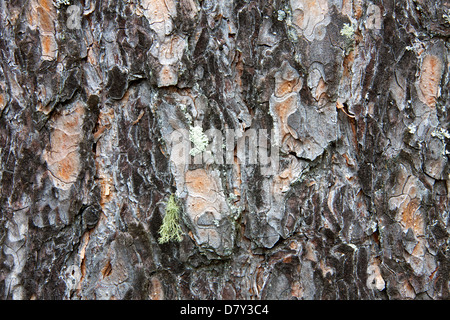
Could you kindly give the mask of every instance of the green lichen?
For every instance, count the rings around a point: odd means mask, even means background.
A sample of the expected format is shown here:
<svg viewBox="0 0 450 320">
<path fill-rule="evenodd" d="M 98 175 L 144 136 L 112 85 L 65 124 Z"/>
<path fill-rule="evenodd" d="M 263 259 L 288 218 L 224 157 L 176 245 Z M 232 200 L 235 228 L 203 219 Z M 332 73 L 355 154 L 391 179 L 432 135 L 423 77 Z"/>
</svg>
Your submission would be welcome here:
<svg viewBox="0 0 450 320">
<path fill-rule="evenodd" d="M 182 240 L 182 231 L 179 222 L 179 216 L 180 208 L 177 203 L 174 195 L 172 194 L 169 198 L 166 204 L 165 215 L 163 219 L 163 222 L 159 230 L 160 237 L 158 241 L 161 244 L 166 243 L 170 241 L 174 241 L 181 242 Z"/>
<path fill-rule="evenodd" d="M 344 36 L 349 40 L 351 40 L 353 39 L 355 30 L 354 29 L 350 24 L 344 23 L 343 27 L 340 31 L 340 34 Z"/>
<path fill-rule="evenodd" d="M 207 146 L 208 146 L 209 141 L 207 136 L 203 133 L 203 129 L 199 126 L 195 126 L 190 128 L 189 136 L 190 140 L 194 145 L 194 146 L 190 151 L 190 155 L 194 156 L 205 151 Z"/>
<path fill-rule="evenodd" d="M 345 37 L 345 55 L 347 55 L 353 50 L 354 50 L 355 41 L 354 37 L 355 31 L 354 26 L 350 24 L 344 23 L 343 27 L 340 31 L 340 34 Z"/>
</svg>

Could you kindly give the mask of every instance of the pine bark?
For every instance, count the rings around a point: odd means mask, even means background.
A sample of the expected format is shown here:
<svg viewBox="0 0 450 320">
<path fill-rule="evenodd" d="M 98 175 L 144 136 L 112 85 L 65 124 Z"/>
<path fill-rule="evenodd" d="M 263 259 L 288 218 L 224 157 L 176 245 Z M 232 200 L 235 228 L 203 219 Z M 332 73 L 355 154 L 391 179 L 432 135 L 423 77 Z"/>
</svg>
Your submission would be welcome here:
<svg viewBox="0 0 450 320">
<path fill-rule="evenodd" d="M 0 299 L 448 299 L 450 282 L 449 152 L 450 128 L 449 114 L 450 3 L 443 0 L 88 0 L 0 0 Z M 223 134 L 221 141 L 188 164 L 177 162 L 172 135 L 197 127 Z M 248 152 L 224 140 L 226 129 L 253 143 L 267 137 L 269 154 L 278 161 L 277 167 L 245 162 Z M 170 197 L 178 203 L 182 240 L 160 243 L 160 231 Z"/>
</svg>

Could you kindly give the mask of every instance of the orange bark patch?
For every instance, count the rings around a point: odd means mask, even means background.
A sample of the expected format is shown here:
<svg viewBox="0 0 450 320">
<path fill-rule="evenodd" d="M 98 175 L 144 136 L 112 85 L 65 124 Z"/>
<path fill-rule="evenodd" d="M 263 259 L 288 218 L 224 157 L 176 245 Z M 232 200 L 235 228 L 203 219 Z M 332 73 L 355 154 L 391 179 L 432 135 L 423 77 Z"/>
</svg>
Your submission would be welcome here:
<svg viewBox="0 0 450 320">
<path fill-rule="evenodd" d="M 196 169 L 198 170 L 187 171 L 186 174 L 186 184 L 190 193 L 203 194 L 208 193 L 211 189 L 212 185 L 212 181 L 211 180 L 208 176 L 205 170 L 201 169 Z"/>
<path fill-rule="evenodd" d="M 283 130 L 284 128 L 286 124 L 287 126 L 287 119 L 290 114 L 295 111 L 297 99 L 297 95 L 292 95 L 282 101 L 279 102 L 275 104 L 274 109 L 276 114 L 280 120 Z M 284 130 L 282 131 L 283 135 L 288 132 L 288 130 Z"/>
<path fill-rule="evenodd" d="M 300 283 L 296 281 L 295 281 L 292 286 L 291 289 L 291 295 L 294 297 L 301 298 L 303 295 L 303 289 Z"/>
<path fill-rule="evenodd" d="M 442 64 L 441 60 L 437 57 L 432 55 L 427 55 L 424 59 L 422 64 L 419 81 L 419 96 L 420 100 L 426 104 L 431 108 L 435 107 L 437 97 L 438 93 L 439 85 L 442 74 Z"/>
<path fill-rule="evenodd" d="M 40 31 L 43 32 L 53 32 L 54 30 L 53 22 L 50 16 L 42 7 L 38 7 L 37 10 L 39 19 L 39 23 Z"/>
<path fill-rule="evenodd" d="M 412 229 L 416 235 L 424 235 L 424 223 L 422 214 L 418 210 L 420 205 L 417 199 L 413 199 L 407 204 L 402 213 L 402 221 L 405 227 L 405 230 Z"/>
<path fill-rule="evenodd" d="M 115 189 L 111 178 L 104 177 L 98 181 L 101 187 L 101 193 L 100 204 L 104 209 L 104 205 L 112 200 L 114 193 Z"/>
<path fill-rule="evenodd" d="M 47 11 L 55 10 L 54 9 L 54 8 L 52 0 L 38 0 L 39 5 L 44 9 Z"/>
<path fill-rule="evenodd" d="M 206 200 L 196 197 L 198 198 L 194 198 L 190 201 L 189 202 L 189 208 L 192 212 L 199 213 L 204 212 L 202 211 L 206 210 L 207 206 L 210 205 Z"/>
<path fill-rule="evenodd" d="M 356 19 L 360 19 L 363 13 L 362 2 L 361 0 L 353 0 L 354 14 Z"/>
<path fill-rule="evenodd" d="M 66 182 L 69 182 L 74 180 L 72 179 L 76 179 L 77 172 L 78 166 L 79 168 L 78 158 L 70 154 L 65 157 L 65 158 L 60 161 L 59 160 L 58 167 L 57 176 L 62 180 Z"/>
<path fill-rule="evenodd" d="M 56 10 L 53 5 L 52 0 L 30 0 L 27 12 L 27 18 L 31 29 L 35 29 L 39 30 L 39 34 L 41 43 L 41 52 L 42 56 L 41 59 L 46 60 L 52 60 L 56 58 L 57 48 L 57 44 L 55 38 L 55 32 L 54 21 L 56 18 Z"/>
<path fill-rule="evenodd" d="M 54 120 L 50 123 L 53 129 L 50 136 L 50 147 L 44 154 L 44 159 L 46 160 L 48 169 L 51 173 L 51 177 L 56 187 L 63 189 L 69 189 L 76 179 L 80 169 L 80 162 L 78 150 L 80 142 L 82 138 L 82 128 L 84 109 L 82 105 L 78 104 L 74 110 L 69 111 L 56 115 Z"/>
<path fill-rule="evenodd" d="M 280 97 L 292 92 L 295 85 L 296 85 L 297 81 L 296 78 L 295 80 L 289 81 L 284 81 L 280 84 L 278 86 L 276 90 L 275 95 Z"/>
<path fill-rule="evenodd" d="M 51 38 L 48 36 L 44 36 L 41 38 L 42 50 L 42 54 L 44 55 L 48 55 L 50 54 L 51 46 Z"/>
<path fill-rule="evenodd" d="M 355 59 L 355 53 L 353 49 L 349 54 L 344 57 L 343 64 L 343 76 L 346 77 L 351 77 L 351 70 L 353 63 Z"/>
<path fill-rule="evenodd" d="M 320 78 L 319 82 L 316 89 L 315 96 L 316 101 L 320 101 L 319 100 L 324 97 L 322 96 L 323 94 L 326 98 L 326 94 L 327 86 L 323 78 Z"/>
<path fill-rule="evenodd" d="M 221 212 L 221 202 L 218 197 L 218 190 L 217 183 L 214 177 L 209 175 L 207 171 L 203 169 L 189 170 L 185 174 L 185 184 L 189 195 L 187 200 L 188 212 L 194 220 L 199 215 L 207 210 Z"/>
<path fill-rule="evenodd" d="M 177 74 L 173 67 L 165 65 L 161 69 L 160 74 L 159 72 L 158 86 L 161 87 L 176 85 L 178 80 Z"/>
<path fill-rule="evenodd" d="M 151 289 L 149 294 L 149 298 L 152 300 L 163 300 L 164 298 L 164 294 L 163 287 L 160 281 L 156 277 L 152 277 L 151 280 Z"/>
<path fill-rule="evenodd" d="M 111 274 L 112 270 L 112 266 L 110 260 L 108 260 L 105 266 L 102 268 L 101 273 L 103 277 L 103 278 L 107 277 Z"/>
<path fill-rule="evenodd" d="M 275 90 L 274 94 L 278 97 L 283 97 L 293 92 L 299 92 L 301 88 L 302 84 L 297 71 L 293 68 L 286 62 L 283 62 L 281 68 L 275 75 Z"/>
<path fill-rule="evenodd" d="M 41 53 L 43 57 L 42 58 L 46 57 L 47 59 L 55 57 L 57 49 L 55 40 L 53 35 L 44 35 L 42 36 L 41 37 Z"/>
</svg>

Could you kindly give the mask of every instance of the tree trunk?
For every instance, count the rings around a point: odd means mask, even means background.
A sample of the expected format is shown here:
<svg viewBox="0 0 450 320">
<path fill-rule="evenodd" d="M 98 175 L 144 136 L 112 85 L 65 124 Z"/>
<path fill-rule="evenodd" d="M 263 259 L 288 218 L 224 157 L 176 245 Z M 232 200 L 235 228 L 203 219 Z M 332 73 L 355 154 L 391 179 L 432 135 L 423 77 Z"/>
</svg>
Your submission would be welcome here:
<svg viewBox="0 0 450 320">
<path fill-rule="evenodd" d="M 10 299 L 449 299 L 450 270 L 449 155 L 450 2 L 442 0 L 152 0 L 0 0 L 0 147 L 1 153 L 0 194 L 0 298 Z"/>
</svg>

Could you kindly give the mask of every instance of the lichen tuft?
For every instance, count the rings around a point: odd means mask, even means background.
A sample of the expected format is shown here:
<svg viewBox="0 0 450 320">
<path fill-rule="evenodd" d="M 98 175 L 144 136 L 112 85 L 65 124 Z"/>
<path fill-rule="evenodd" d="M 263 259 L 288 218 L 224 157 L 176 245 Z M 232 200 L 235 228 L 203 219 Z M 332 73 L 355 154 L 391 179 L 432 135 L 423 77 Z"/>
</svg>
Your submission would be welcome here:
<svg viewBox="0 0 450 320">
<path fill-rule="evenodd" d="M 343 27 L 340 31 L 340 34 L 350 40 L 353 38 L 355 30 L 354 29 L 352 25 L 345 23 L 344 23 Z"/>
<path fill-rule="evenodd" d="M 194 146 L 190 151 L 190 155 L 195 156 L 200 153 L 205 151 L 207 146 L 209 142 L 208 137 L 203 133 L 203 129 L 199 126 L 195 126 L 190 128 L 189 136 L 190 140 L 194 145 Z"/>
<path fill-rule="evenodd" d="M 159 230 L 160 237 L 158 241 L 161 244 L 166 243 L 170 241 L 174 241 L 181 242 L 182 240 L 182 231 L 179 222 L 179 214 L 180 208 L 177 203 L 174 195 L 172 194 L 169 198 L 166 204 L 165 216 L 164 216 L 162 225 Z"/>
</svg>

